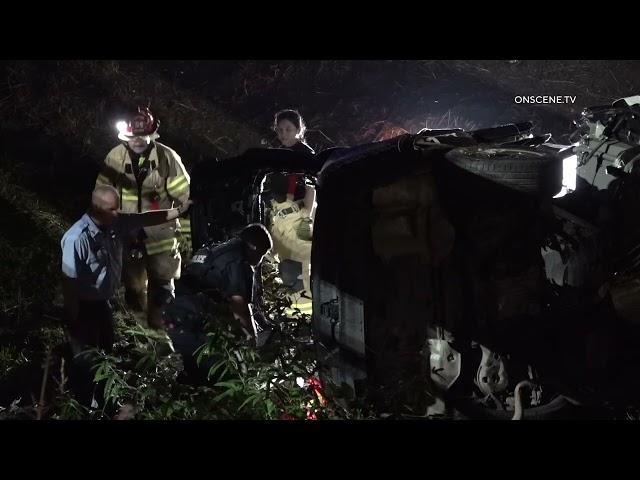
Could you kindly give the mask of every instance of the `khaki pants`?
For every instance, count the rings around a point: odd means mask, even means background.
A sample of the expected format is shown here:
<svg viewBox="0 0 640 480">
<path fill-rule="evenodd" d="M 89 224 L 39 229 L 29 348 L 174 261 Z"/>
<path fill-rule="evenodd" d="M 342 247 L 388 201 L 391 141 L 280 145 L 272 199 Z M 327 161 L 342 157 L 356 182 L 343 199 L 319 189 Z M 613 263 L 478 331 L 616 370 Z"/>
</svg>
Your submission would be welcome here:
<svg viewBox="0 0 640 480">
<path fill-rule="evenodd" d="M 274 244 L 274 252 L 277 253 L 280 259 L 290 259 L 302 263 L 302 275 L 303 285 L 307 295 L 311 295 L 310 278 L 310 266 L 311 248 L 312 242 L 308 240 L 303 240 L 298 237 L 297 230 L 300 225 L 304 220 L 304 215 L 299 210 L 283 216 L 276 213 L 273 218 L 271 233 Z M 291 207 L 295 203 L 291 202 L 278 203 L 279 210 Z"/>
<path fill-rule="evenodd" d="M 125 251 L 123 262 L 123 281 L 125 288 L 125 298 L 128 305 L 135 311 L 142 311 L 147 310 L 147 320 L 150 327 L 158 327 L 162 324 L 161 313 L 162 308 L 169 298 L 174 296 L 174 279 L 180 278 L 181 257 L 179 252 L 165 252 L 154 255 L 143 254 L 141 259 L 131 255 L 131 251 Z"/>
</svg>

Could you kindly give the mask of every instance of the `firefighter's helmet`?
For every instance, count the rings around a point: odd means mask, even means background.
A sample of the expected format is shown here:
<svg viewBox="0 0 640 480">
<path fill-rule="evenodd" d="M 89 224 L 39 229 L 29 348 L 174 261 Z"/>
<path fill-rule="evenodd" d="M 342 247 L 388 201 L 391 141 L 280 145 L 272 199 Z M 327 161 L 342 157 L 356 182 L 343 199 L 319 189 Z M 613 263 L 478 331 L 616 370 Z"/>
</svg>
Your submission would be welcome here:
<svg viewBox="0 0 640 480">
<path fill-rule="evenodd" d="M 150 136 L 152 141 L 153 140 L 159 137 L 157 131 L 159 127 L 160 123 L 158 119 L 154 117 L 150 110 L 146 107 L 138 107 L 137 111 L 131 115 L 125 120 L 118 123 L 118 139 L 125 141 L 129 141 L 136 137 L 145 136 Z"/>
</svg>

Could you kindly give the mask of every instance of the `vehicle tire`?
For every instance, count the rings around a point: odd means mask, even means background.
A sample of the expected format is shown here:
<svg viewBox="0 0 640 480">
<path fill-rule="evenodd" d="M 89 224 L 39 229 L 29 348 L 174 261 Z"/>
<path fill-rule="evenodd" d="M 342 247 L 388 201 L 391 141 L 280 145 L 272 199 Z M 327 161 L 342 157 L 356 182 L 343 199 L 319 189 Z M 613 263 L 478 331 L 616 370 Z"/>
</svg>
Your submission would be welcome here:
<svg viewBox="0 0 640 480">
<path fill-rule="evenodd" d="M 453 149 L 446 154 L 446 158 L 455 165 L 465 170 L 497 183 L 526 193 L 544 196 L 552 196 L 558 193 L 562 187 L 562 160 L 550 154 L 539 151 L 534 148 L 522 147 L 506 147 L 472 146 Z"/>
</svg>

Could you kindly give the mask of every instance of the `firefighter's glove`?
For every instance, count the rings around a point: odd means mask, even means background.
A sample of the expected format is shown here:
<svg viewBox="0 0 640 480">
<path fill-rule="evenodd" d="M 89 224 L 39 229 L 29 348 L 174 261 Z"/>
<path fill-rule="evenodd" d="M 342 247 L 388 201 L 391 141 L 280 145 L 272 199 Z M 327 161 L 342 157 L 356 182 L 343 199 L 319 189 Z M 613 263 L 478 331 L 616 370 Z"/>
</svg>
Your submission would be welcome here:
<svg viewBox="0 0 640 480">
<path fill-rule="evenodd" d="M 310 218 L 303 218 L 296 228 L 296 233 L 299 239 L 307 241 L 312 241 L 312 231 L 313 223 Z"/>
</svg>

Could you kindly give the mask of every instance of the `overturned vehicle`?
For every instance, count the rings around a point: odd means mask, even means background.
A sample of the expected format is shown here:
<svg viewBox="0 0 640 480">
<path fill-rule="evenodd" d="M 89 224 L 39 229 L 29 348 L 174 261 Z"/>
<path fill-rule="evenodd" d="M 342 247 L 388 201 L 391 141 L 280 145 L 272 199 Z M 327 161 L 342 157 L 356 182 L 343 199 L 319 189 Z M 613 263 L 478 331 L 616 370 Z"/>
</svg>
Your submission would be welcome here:
<svg viewBox="0 0 640 480">
<path fill-rule="evenodd" d="M 312 324 L 320 374 L 329 392 L 345 404 L 354 399 L 365 400 L 379 411 L 403 417 L 458 416 L 465 418 L 563 418 L 579 416 L 614 418 L 628 414 L 640 392 L 635 373 L 638 363 L 640 308 L 637 268 L 640 263 L 640 232 L 637 227 L 640 198 L 636 163 L 640 150 L 637 99 L 630 98 L 605 107 L 586 109 L 577 123 L 574 145 L 550 144 L 550 135 L 532 135 L 533 125 L 527 122 L 468 132 L 457 129 L 431 130 L 357 147 L 331 149 L 314 156 L 286 150 L 253 149 L 236 158 L 200 163 L 193 173 L 192 195 L 196 202 L 192 215 L 194 249 L 207 242 L 224 240 L 249 222 L 269 223 L 269 192 L 266 180 L 271 173 L 297 174 L 318 191 L 311 254 Z M 253 303 L 260 306 L 259 277 Z"/>
</svg>

